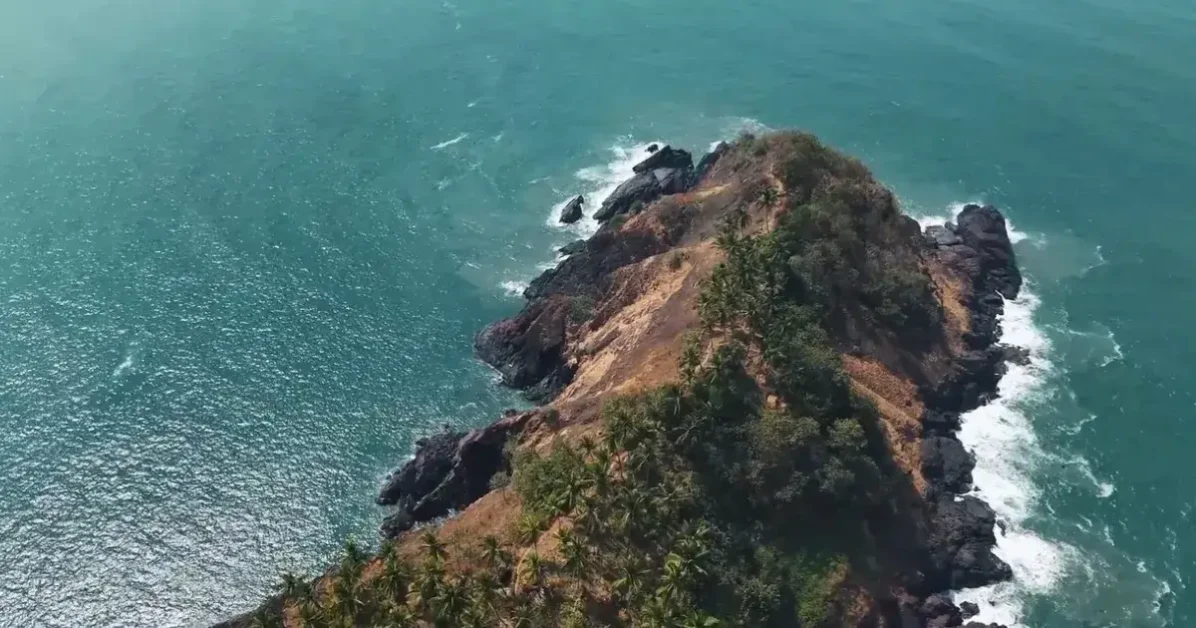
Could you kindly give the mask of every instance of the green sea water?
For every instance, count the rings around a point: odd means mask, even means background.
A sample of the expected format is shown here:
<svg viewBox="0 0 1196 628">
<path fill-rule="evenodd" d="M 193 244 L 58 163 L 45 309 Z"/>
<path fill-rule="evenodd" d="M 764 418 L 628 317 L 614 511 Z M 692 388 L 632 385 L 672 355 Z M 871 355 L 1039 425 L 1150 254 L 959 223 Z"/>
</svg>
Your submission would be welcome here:
<svg viewBox="0 0 1196 628">
<path fill-rule="evenodd" d="M 292 0 L 8 0 L 0 12 L 0 627 L 199 626 L 253 606 L 284 569 L 319 569 L 346 534 L 371 539 L 384 513 L 371 503 L 381 478 L 410 453 L 414 439 L 442 425 L 480 425 L 520 401 L 471 357 L 471 337 L 484 323 L 519 309 L 515 290 L 553 260 L 553 248 L 592 228 L 558 229 L 551 213 L 572 194 L 609 189 L 651 140 L 701 149 L 744 130 L 803 127 L 865 160 L 918 217 L 946 219 L 961 202 L 986 201 L 1004 208 L 1016 228 L 1028 293 L 1008 307 L 1007 338 L 1031 350 L 1032 362 L 1005 377 L 1001 402 L 968 416 L 961 438 L 978 455 L 977 486 L 1002 518 L 999 552 L 1014 566 L 1015 582 L 958 596 L 981 603 L 985 619 L 1045 628 L 1196 626 L 1196 602 L 1186 589 L 1196 570 L 1192 452 L 1196 447 L 1195 210 L 1189 183 L 1196 170 L 1196 6 L 1177 0 L 1057 0 L 759 3 L 659 0 L 564 1 Z"/>
</svg>

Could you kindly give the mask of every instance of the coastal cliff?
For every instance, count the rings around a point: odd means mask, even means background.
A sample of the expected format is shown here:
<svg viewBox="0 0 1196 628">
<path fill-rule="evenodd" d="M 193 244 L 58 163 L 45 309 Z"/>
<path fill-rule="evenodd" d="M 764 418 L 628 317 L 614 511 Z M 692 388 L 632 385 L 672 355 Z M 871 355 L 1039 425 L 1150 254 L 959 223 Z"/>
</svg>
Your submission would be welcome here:
<svg viewBox="0 0 1196 628">
<path fill-rule="evenodd" d="M 480 331 L 474 348 L 508 386 L 523 390 L 536 409 L 508 412 L 492 425 L 465 433 L 447 431 L 422 439 L 414 458 L 389 477 L 377 502 L 395 507 L 381 528 L 386 542 L 375 556 L 350 543 L 338 565 L 314 580 L 288 575 L 279 595 L 256 612 L 222 624 L 409 626 L 778 626 L 971 627 L 972 604 L 955 605 L 947 593 L 1008 579 L 1011 569 L 993 554 L 995 515 L 969 492 L 974 461 L 955 436 L 961 414 L 991 400 L 1010 354 L 999 343 L 1003 302 L 1016 297 L 1022 283 L 1002 215 L 992 207 L 967 206 L 953 224 L 921 230 L 862 164 L 799 132 L 724 143 L 695 163 L 688 152 L 667 146 L 658 149 L 594 212 L 602 227 L 527 287 L 523 310 Z"/>
</svg>

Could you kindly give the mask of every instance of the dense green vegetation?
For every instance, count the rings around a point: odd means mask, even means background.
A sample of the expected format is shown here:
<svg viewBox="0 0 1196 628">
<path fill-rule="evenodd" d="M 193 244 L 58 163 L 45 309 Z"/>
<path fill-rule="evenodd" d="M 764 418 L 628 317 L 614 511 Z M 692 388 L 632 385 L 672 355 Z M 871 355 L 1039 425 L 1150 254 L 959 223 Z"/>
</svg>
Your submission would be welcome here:
<svg viewBox="0 0 1196 628">
<path fill-rule="evenodd" d="M 558 443 L 546 453 L 517 450 L 509 485 L 521 497 L 523 512 L 513 533 L 522 555 L 490 538 L 472 552 L 471 569 L 446 569 L 448 549 L 430 529 L 422 534 L 423 558 L 404 561 L 392 544 L 383 547 L 377 574 L 364 579 L 364 553 L 348 544 L 337 572 L 318 593 L 298 578 L 288 577 L 280 590 L 304 626 L 496 626 L 777 627 L 825 626 L 837 614 L 834 601 L 852 558 L 865 544 L 862 522 L 878 507 L 890 474 L 874 408 L 853 395 L 832 340 L 845 314 L 907 327 L 930 327 L 939 317 L 927 279 L 907 247 L 901 246 L 902 226 L 892 199 L 857 162 L 826 149 L 809 136 L 792 134 L 768 140 L 779 153 L 788 209 L 773 232 L 757 236 L 742 235 L 743 216 L 732 217 L 718 240 L 727 257 L 707 283 L 700 300 L 703 327 L 685 338 L 680 382 L 606 403 L 602 439 Z"/>
</svg>

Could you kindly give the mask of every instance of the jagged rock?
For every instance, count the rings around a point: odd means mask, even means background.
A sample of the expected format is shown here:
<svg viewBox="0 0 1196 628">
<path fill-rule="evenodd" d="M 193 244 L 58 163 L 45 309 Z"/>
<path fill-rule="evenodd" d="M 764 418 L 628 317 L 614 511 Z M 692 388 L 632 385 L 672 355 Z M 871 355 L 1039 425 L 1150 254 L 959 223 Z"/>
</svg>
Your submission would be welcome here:
<svg viewBox="0 0 1196 628">
<path fill-rule="evenodd" d="M 1029 350 L 1023 347 L 1007 346 L 1001 347 L 1005 361 L 1011 364 L 1026 366 L 1030 364 L 1030 357 Z"/>
<path fill-rule="evenodd" d="M 651 171 L 640 173 L 623 183 L 604 201 L 599 209 L 594 215 L 595 220 L 602 222 L 606 221 L 617 215 L 629 212 L 637 202 L 644 203 L 650 202 L 663 194 L 659 181 Z"/>
<path fill-rule="evenodd" d="M 420 476 L 425 481 L 411 487 L 419 490 L 403 489 L 398 496 L 399 509 L 384 520 L 381 531 L 384 536 L 392 538 L 419 523 L 429 521 L 466 507 L 490 491 L 490 479 L 499 471 L 509 467 L 505 451 L 507 441 L 527 428 L 532 422 L 545 420 L 552 411 L 539 408 L 531 411 L 520 413 L 507 413 L 504 417 L 487 427 L 473 430 L 465 434 L 446 432 L 428 439 L 422 439 L 415 458 L 391 477 L 410 475 L 409 469 L 420 466 L 419 459 L 424 461 Z M 435 460 L 437 464 L 427 465 L 427 460 Z M 451 453 L 446 460 L 445 451 L 451 449 Z"/>
<path fill-rule="evenodd" d="M 973 602 L 966 601 L 959 604 L 962 619 L 965 620 L 969 619 L 979 614 L 980 610 L 978 605 Z"/>
<path fill-rule="evenodd" d="M 660 148 L 658 144 L 654 143 L 652 143 L 645 149 L 649 153 L 653 153 L 657 152 Z"/>
<path fill-rule="evenodd" d="M 960 425 L 960 415 L 956 412 L 943 412 L 928 408 L 925 411 L 922 418 L 923 430 L 930 434 L 948 435 L 953 433 L 959 429 Z"/>
<path fill-rule="evenodd" d="M 1008 234 L 1004 218 L 998 210 L 990 206 L 967 205 L 959 215 L 955 224 L 928 228 L 926 233 L 928 244 L 937 249 L 945 261 L 971 278 L 977 294 L 982 295 L 995 291 L 1008 299 L 1015 298 L 1019 292 L 1022 280 Z"/>
<path fill-rule="evenodd" d="M 962 625 L 962 617 L 960 611 L 946 595 L 931 595 L 924 600 L 920 610 L 925 628 L 956 628 Z"/>
<path fill-rule="evenodd" d="M 937 488 L 959 494 L 969 490 L 972 482 L 972 471 L 975 466 L 974 456 L 965 450 L 962 445 L 955 437 L 932 436 L 922 439 L 921 448 L 923 470 L 927 480 L 935 484 Z"/>
<path fill-rule="evenodd" d="M 553 297 L 532 302 L 515 317 L 501 320 L 484 328 L 475 339 L 475 350 L 478 357 L 498 370 L 504 385 L 514 388 L 529 389 L 547 378 L 562 386 L 572 380 L 572 371 L 565 361 L 564 354 L 566 331 L 572 305 L 568 296 L 558 295 Z"/>
<path fill-rule="evenodd" d="M 676 149 L 666 145 L 633 167 L 633 172 L 639 174 L 662 168 L 688 170 L 693 170 L 692 154 L 684 150 Z"/>
<path fill-rule="evenodd" d="M 988 505 L 971 495 L 956 500 L 946 496 L 937 503 L 931 521 L 932 530 L 928 545 L 929 563 L 926 569 L 927 586 L 934 591 L 952 590 L 982 586 L 1009 579 L 1012 573 L 1009 566 L 993 554 L 995 515 Z"/>
<path fill-rule="evenodd" d="M 700 181 L 729 149 L 728 143 L 723 142 L 719 142 L 710 152 L 703 156 L 696 166 L 693 178 L 695 184 Z"/>
<path fill-rule="evenodd" d="M 559 248 L 558 252 L 564 255 L 573 255 L 585 250 L 587 245 L 585 240 L 579 240 L 574 241 Z"/>
<path fill-rule="evenodd" d="M 466 433 L 447 429 L 437 434 L 416 441 L 416 456 L 397 471 L 389 475 L 375 502 L 381 505 L 396 505 L 406 495 L 424 495 L 432 491 L 436 487 L 451 468 L 457 444 Z"/>
<path fill-rule="evenodd" d="M 666 195 L 680 193 L 686 191 L 689 185 L 690 171 L 676 168 L 660 168 L 652 171 L 662 194 Z"/>
<path fill-rule="evenodd" d="M 606 291 L 609 275 L 619 268 L 642 260 L 665 251 L 671 246 L 670 235 L 643 232 L 631 233 L 617 233 L 608 228 L 600 231 L 586 242 L 584 249 L 580 250 L 554 268 L 545 271 L 530 283 L 524 294 L 527 299 L 534 301 L 553 295 L 583 296 L 599 297 Z"/>
<path fill-rule="evenodd" d="M 944 226 L 936 225 L 928 227 L 925 232 L 926 237 L 932 246 L 941 247 L 949 247 L 958 245 L 963 243 L 963 240 L 953 232 L 954 226 L 949 224 Z"/>
<path fill-rule="evenodd" d="M 566 204 L 562 210 L 559 220 L 561 223 L 568 224 L 574 223 L 581 219 L 583 215 L 583 209 L 584 197 L 579 195 Z"/>
</svg>

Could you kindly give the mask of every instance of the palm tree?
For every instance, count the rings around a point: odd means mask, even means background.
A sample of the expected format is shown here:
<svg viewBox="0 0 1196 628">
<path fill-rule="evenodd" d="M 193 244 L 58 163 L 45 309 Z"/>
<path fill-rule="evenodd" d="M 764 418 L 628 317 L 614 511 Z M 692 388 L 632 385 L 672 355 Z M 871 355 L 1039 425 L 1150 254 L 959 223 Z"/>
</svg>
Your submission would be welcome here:
<svg viewBox="0 0 1196 628">
<path fill-rule="evenodd" d="M 535 590 L 539 588 L 541 584 L 543 572 L 543 565 L 542 560 L 537 551 L 533 550 L 524 555 L 522 575 L 521 581 L 529 588 Z"/>
<path fill-rule="evenodd" d="M 351 537 L 344 542 L 340 567 L 341 573 L 346 574 L 360 575 L 368 556 L 357 541 Z"/>
<path fill-rule="evenodd" d="M 511 559 L 510 554 L 502 548 L 497 538 L 491 535 L 487 535 L 482 542 L 482 558 L 486 566 L 496 573 L 509 567 Z"/>
<path fill-rule="evenodd" d="M 253 613 L 250 624 L 251 628 L 283 628 L 284 625 L 281 616 L 272 609 L 263 607 L 258 609 Z"/>
<path fill-rule="evenodd" d="M 409 566 L 395 552 L 388 552 L 384 554 L 380 572 L 377 578 L 376 588 L 388 599 L 400 599 L 405 593 L 411 576 Z"/>
<path fill-rule="evenodd" d="M 459 617 L 467 606 L 468 602 L 466 582 L 461 578 L 456 578 L 452 581 L 443 585 L 432 600 L 432 604 L 437 625 L 451 626 Z"/>
<path fill-rule="evenodd" d="M 618 574 L 619 576 L 612 584 L 613 591 L 625 600 L 631 600 L 637 597 L 642 590 L 649 571 L 638 560 L 631 559 L 623 564 Z"/>
<path fill-rule="evenodd" d="M 585 574 L 588 561 L 588 551 L 584 544 L 569 530 L 560 527 L 557 533 L 558 542 L 564 561 L 565 568 L 576 578 L 582 579 Z"/>
<path fill-rule="evenodd" d="M 284 597 L 294 600 L 304 597 L 310 590 L 310 585 L 306 579 L 291 572 L 284 572 L 281 576 L 281 582 L 276 586 L 276 590 Z"/>
<path fill-rule="evenodd" d="M 689 609 L 681 619 L 678 628 L 720 628 L 722 624 L 720 620 L 701 611 L 693 609 Z"/>
<path fill-rule="evenodd" d="M 421 540 L 422 546 L 430 560 L 442 563 L 447 554 L 446 544 L 441 541 L 433 530 L 429 528 L 424 530 L 421 536 Z"/>
<path fill-rule="evenodd" d="M 383 608 L 382 618 L 383 624 L 387 628 L 416 628 L 417 624 L 417 619 L 406 606 L 392 602 Z"/>
<path fill-rule="evenodd" d="M 296 605 L 299 625 L 300 628 L 323 628 L 326 624 L 323 610 L 318 602 L 309 594 L 308 596 L 299 600 Z"/>
<path fill-rule="evenodd" d="M 364 607 L 362 588 L 355 572 L 342 572 L 332 582 L 328 609 L 332 619 L 338 621 L 343 625 L 350 626 L 354 625 Z"/>
</svg>

